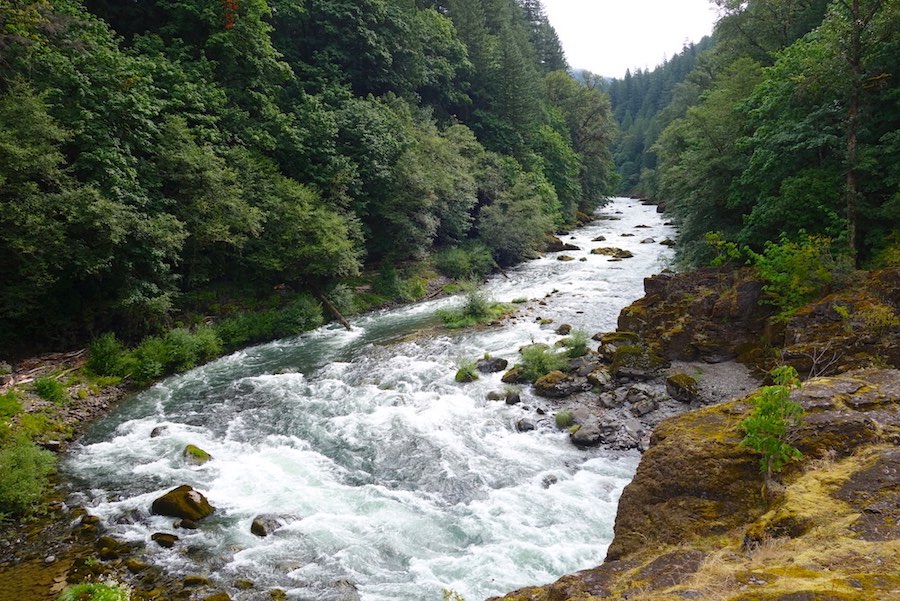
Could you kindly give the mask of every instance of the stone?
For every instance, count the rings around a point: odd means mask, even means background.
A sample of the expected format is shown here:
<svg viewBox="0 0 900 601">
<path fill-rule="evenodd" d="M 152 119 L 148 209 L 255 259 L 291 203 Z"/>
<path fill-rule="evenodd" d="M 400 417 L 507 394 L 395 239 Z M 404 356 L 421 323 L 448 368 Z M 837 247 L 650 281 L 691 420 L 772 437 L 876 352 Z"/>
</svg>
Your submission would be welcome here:
<svg viewBox="0 0 900 601">
<path fill-rule="evenodd" d="M 183 529 L 194 530 L 198 529 L 198 524 L 192 520 L 186 519 L 178 519 L 173 523 L 173 527 L 177 529 Z"/>
<path fill-rule="evenodd" d="M 155 438 L 164 435 L 168 433 L 168 426 L 160 425 L 153 428 L 150 434 L 150 438 Z"/>
<path fill-rule="evenodd" d="M 261 537 L 265 537 L 271 535 L 278 529 L 284 526 L 285 524 L 281 517 L 274 514 L 260 514 L 253 518 L 250 529 L 252 534 Z"/>
<path fill-rule="evenodd" d="M 532 431 L 536 429 L 534 423 L 529 420 L 525 419 L 521 419 L 516 422 L 516 430 L 519 432 L 527 432 Z"/>
<path fill-rule="evenodd" d="M 156 532 L 151 535 L 151 540 L 155 541 L 159 545 L 164 548 L 172 548 L 179 539 L 176 535 L 165 533 Z"/>
<path fill-rule="evenodd" d="M 563 262 L 570 262 L 575 260 L 574 257 L 567 255 L 559 255 L 558 257 L 557 255 L 557 260 Z"/>
<path fill-rule="evenodd" d="M 541 396 L 549 398 L 564 398 L 573 394 L 589 390 L 591 387 L 586 378 L 572 377 L 560 371 L 552 371 L 537 380 L 534 384 L 535 393 Z"/>
<path fill-rule="evenodd" d="M 492 373 L 502 371 L 506 369 L 508 365 L 508 360 L 500 358 L 481 358 L 476 363 L 476 368 L 482 373 Z"/>
<path fill-rule="evenodd" d="M 232 601 L 230 596 L 227 592 L 220 591 L 202 598 L 202 601 Z"/>
<path fill-rule="evenodd" d="M 678 373 L 667 376 L 665 384 L 667 393 L 675 400 L 685 403 L 690 403 L 698 400 L 699 388 L 697 381 L 692 376 L 682 373 Z"/>
<path fill-rule="evenodd" d="M 209 582 L 208 578 L 202 576 L 196 575 L 192 575 L 184 578 L 182 584 L 185 588 L 207 586 Z"/>
<path fill-rule="evenodd" d="M 558 476 L 551 474 L 543 477 L 541 483 L 543 488 L 547 489 L 554 484 L 558 483 Z"/>
<path fill-rule="evenodd" d="M 491 391 L 486 394 L 486 399 L 492 401 L 496 401 L 505 400 L 507 395 L 504 391 Z"/>
<path fill-rule="evenodd" d="M 128 571 L 135 574 L 143 571 L 149 568 L 148 564 L 136 558 L 128 558 L 123 562 Z"/>
<path fill-rule="evenodd" d="M 603 388 L 607 387 L 612 381 L 612 377 L 607 367 L 599 366 L 586 375 L 586 377 L 588 382 L 592 387 Z"/>
<path fill-rule="evenodd" d="M 634 256 L 630 251 L 613 247 L 600 247 L 591 250 L 591 254 L 608 256 L 614 259 L 619 259 L 630 258 Z"/>
<path fill-rule="evenodd" d="M 655 238 L 649 237 L 648 238 L 642 239 L 640 243 L 643 244 L 651 244 L 656 242 Z"/>
<path fill-rule="evenodd" d="M 566 243 L 554 236 L 547 236 L 547 252 L 575 251 L 580 250 L 580 248 L 574 245 Z"/>
<path fill-rule="evenodd" d="M 508 405 L 515 405 L 521 402 L 520 392 L 513 390 L 506 391 L 505 402 Z"/>
<path fill-rule="evenodd" d="M 592 242 L 601 242 L 606 241 L 607 238 L 605 236 L 601 235 L 592 239 Z"/>
<path fill-rule="evenodd" d="M 633 415 L 640 417 L 659 409 L 659 404 L 655 399 L 645 398 L 633 403 L 630 409 Z"/>
<path fill-rule="evenodd" d="M 356 586 L 351 582 L 345 579 L 342 579 L 335 582 L 334 587 L 337 594 L 335 601 L 360 601 L 360 597 Z"/>
<path fill-rule="evenodd" d="M 516 366 L 507 371 L 502 377 L 501 380 L 503 383 L 514 384 L 519 383 L 523 383 L 528 382 L 524 375 L 522 367 Z"/>
<path fill-rule="evenodd" d="M 212 459 L 212 456 L 207 452 L 193 444 L 188 444 L 184 449 L 182 455 L 188 465 L 200 466 L 206 463 Z"/>
<path fill-rule="evenodd" d="M 675 241 L 667 238 L 660 242 L 661 243 L 659 244 L 667 247 L 674 247 L 678 244 Z"/>
<path fill-rule="evenodd" d="M 170 491 L 153 501 L 151 508 L 151 514 L 198 521 L 213 513 L 214 509 L 203 495 L 189 486 L 183 485 Z"/>
<path fill-rule="evenodd" d="M 570 441 L 577 446 L 586 447 L 595 446 L 601 442 L 602 438 L 602 431 L 598 423 L 594 422 L 583 424 L 579 426 L 570 433 Z"/>
<path fill-rule="evenodd" d="M 556 329 L 555 333 L 559 335 L 566 336 L 570 334 L 572 330 L 572 326 L 569 324 L 562 324 Z"/>
</svg>

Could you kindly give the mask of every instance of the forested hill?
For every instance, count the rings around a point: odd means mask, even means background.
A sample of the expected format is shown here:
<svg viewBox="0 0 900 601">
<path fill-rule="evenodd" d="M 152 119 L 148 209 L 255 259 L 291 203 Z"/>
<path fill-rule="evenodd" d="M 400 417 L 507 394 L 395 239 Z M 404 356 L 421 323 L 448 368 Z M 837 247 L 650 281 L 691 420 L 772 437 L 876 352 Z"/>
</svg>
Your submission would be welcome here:
<svg viewBox="0 0 900 601">
<path fill-rule="evenodd" d="M 675 118 L 682 116 L 688 105 L 696 101 L 696 88 L 688 84 L 680 85 L 695 68 L 698 56 L 713 45 L 712 38 L 704 37 L 699 43 L 686 45 L 680 53 L 652 70 L 637 70 L 633 75 L 629 69 L 622 79 L 613 79 L 607 85 L 615 119 L 621 132 L 615 146 L 614 157 L 617 170 L 621 178 L 620 191 L 624 194 L 641 194 L 640 179 L 642 171 L 656 169 L 656 154 L 653 147 L 663 129 Z"/>
<path fill-rule="evenodd" d="M 379 266 L 387 277 L 404 261 L 459 247 L 462 255 L 509 264 L 541 247 L 544 234 L 597 207 L 616 184 L 610 149 L 615 130 L 606 93 L 571 79 L 558 39 L 538 0 L 144 0 L 138 3 L 101 0 L 0 0 L 0 353 L 71 347 L 109 330 L 130 341 L 173 325 L 172 319 L 186 304 L 212 298 L 223 288 L 331 292 L 366 265 Z"/>
<path fill-rule="evenodd" d="M 627 95 L 625 106 L 617 90 L 627 87 L 628 80 L 612 83 L 613 105 L 625 133 L 616 153 L 626 190 L 666 202 L 680 227 L 680 255 L 687 264 L 704 264 L 718 252 L 720 260 L 753 258 L 753 253 L 767 252 L 767 260 L 808 270 L 797 282 L 783 283 L 799 289 L 815 279 L 841 256 L 864 266 L 900 265 L 900 64 L 900 2 L 896 0 L 714 0 L 722 12 L 714 32 L 715 45 L 693 57 L 682 54 L 678 60 L 696 60 L 696 66 L 674 90 L 671 103 L 641 128 L 637 124 L 642 116 L 637 103 L 648 95 Z M 665 73 L 666 66 L 649 74 L 639 74 L 647 83 Z M 639 78 L 631 77 L 632 89 Z"/>
</svg>

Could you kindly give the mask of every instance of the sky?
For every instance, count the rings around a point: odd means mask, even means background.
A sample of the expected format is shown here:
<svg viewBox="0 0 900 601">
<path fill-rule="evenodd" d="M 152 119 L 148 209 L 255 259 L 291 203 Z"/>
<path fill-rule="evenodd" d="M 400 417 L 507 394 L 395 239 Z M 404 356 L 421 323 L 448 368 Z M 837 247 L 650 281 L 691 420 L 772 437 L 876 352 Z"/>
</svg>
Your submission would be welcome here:
<svg viewBox="0 0 900 601">
<path fill-rule="evenodd" d="M 709 0 L 543 0 L 542 4 L 549 19 L 559 36 L 569 64 L 574 69 L 586 69 L 599 75 L 621 78 L 627 69 L 646 68 L 651 69 L 679 52 L 687 42 L 699 42 L 702 37 L 711 33 L 717 13 Z"/>
</svg>

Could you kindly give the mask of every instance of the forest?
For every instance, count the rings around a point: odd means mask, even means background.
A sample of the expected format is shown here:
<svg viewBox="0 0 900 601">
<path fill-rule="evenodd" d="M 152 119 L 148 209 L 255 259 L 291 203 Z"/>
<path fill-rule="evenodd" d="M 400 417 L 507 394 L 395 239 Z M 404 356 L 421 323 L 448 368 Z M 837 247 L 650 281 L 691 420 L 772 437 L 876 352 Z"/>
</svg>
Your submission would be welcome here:
<svg viewBox="0 0 900 601">
<path fill-rule="evenodd" d="M 893 0 L 714 0 L 720 15 L 712 38 L 687 47 L 678 55 L 652 71 L 640 71 L 608 84 L 614 115 L 623 132 L 615 148 L 616 166 L 622 178 L 621 192 L 664 202 L 679 226 L 679 252 L 685 266 L 704 265 L 728 247 L 732 255 L 757 253 L 780 244 L 815 250 L 814 254 L 845 257 L 859 266 L 881 266 L 900 263 L 900 89 L 896 83 L 900 53 L 900 2 Z"/>
<path fill-rule="evenodd" d="M 10 357 L 46 350 L 76 348 L 108 331 L 129 344 L 177 326 L 190 327 L 206 314 L 239 316 L 261 307 L 269 322 L 254 329 L 245 318 L 229 345 L 293 333 L 321 319 L 317 297 L 328 296 L 338 306 L 362 270 L 375 270 L 380 298 L 416 297 L 422 290 L 404 291 L 403 266 L 435 254 L 455 276 L 511 264 L 542 249 L 546 234 L 599 207 L 618 182 L 610 149 L 616 133 L 607 93 L 571 79 L 559 41 L 538 0 L 151 0 L 125 3 L 106 0 L 0 0 L 0 339 L 0 352 Z M 275 289 L 299 299 L 286 317 L 273 295 Z"/>
</svg>

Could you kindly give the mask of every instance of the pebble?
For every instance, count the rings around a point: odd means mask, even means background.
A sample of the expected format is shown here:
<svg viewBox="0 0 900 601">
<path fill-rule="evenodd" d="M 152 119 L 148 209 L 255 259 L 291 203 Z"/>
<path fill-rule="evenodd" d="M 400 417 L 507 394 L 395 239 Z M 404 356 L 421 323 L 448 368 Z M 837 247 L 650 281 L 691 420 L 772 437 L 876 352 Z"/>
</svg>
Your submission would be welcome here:
<svg viewBox="0 0 900 601">
<path fill-rule="evenodd" d="M 49 555 L 44 559 L 44 563 L 48 565 L 53 563 L 56 561 L 56 557 L 53 555 Z"/>
</svg>

